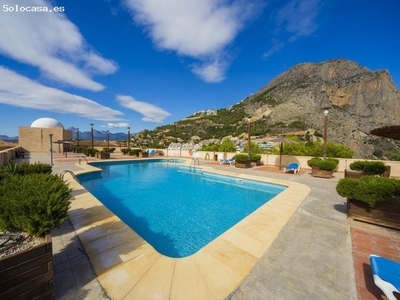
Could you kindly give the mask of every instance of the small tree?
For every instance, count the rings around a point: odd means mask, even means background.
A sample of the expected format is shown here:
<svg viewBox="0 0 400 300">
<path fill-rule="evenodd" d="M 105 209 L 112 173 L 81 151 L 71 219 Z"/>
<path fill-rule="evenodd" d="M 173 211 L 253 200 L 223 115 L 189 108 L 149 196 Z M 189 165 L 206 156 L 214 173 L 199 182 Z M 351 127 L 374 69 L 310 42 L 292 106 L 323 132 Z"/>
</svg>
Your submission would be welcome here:
<svg viewBox="0 0 400 300">
<path fill-rule="evenodd" d="M 260 154 L 264 153 L 264 150 L 259 147 L 259 145 L 253 142 L 251 142 L 250 145 L 250 153 L 255 154 Z M 248 143 L 244 148 L 242 152 L 243 153 L 248 153 Z"/>
<path fill-rule="evenodd" d="M 202 148 L 201 146 L 200 151 L 219 151 L 219 145 L 214 143 L 212 144 L 206 145 L 202 145 Z"/>
<path fill-rule="evenodd" d="M 220 144 L 219 147 L 218 151 L 223 152 L 236 152 L 236 147 L 232 140 L 229 138 L 224 138 Z"/>
</svg>

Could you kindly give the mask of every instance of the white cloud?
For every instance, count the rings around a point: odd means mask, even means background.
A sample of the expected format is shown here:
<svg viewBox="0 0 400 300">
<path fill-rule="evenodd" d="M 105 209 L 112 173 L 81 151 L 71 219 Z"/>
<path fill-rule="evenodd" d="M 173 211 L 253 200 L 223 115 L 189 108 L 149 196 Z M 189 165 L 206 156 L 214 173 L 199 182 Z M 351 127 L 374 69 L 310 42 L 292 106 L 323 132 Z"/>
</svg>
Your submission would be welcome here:
<svg viewBox="0 0 400 300">
<path fill-rule="evenodd" d="M 202 71 L 200 66 L 191 70 L 206 81 L 212 82 L 212 77 L 207 75 L 210 69 L 214 69 L 212 72 L 221 74 L 215 77 L 217 82 L 222 80 L 227 67 L 228 61 L 224 59 L 225 48 L 232 42 L 248 20 L 260 6 L 256 5 L 257 0 L 250 3 L 248 1 L 206 0 L 125 0 L 127 6 L 137 24 L 144 26 L 154 44 L 161 50 L 173 50 L 179 55 L 195 58 L 200 61 L 200 65 L 205 65 L 208 60 L 223 62 L 218 64 L 212 63 Z"/>
<path fill-rule="evenodd" d="M 277 17 L 277 21 L 279 26 L 284 26 L 286 31 L 291 34 L 289 41 L 293 41 L 303 36 L 308 36 L 314 33 L 318 28 L 318 24 L 315 22 L 319 12 L 319 4 L 320 0 L 293 0 L 281 9 Z"/>
<path fill-rule="evenodd" d="M 282 42 L 274 38 L 272 40 L 273 45 L 267 52 L 263 54 L 263 58 L 268 58 L 273 54 L 277 52 L 283 48 L 285 44 L 285 43 Z"/>
<path fill-rule="evenodd" d="M 94 52 L 84 39 L 76 26 L 66 18 L 65 13 L 44 13 L 2 12 L 0 20 L 0 34 L 1 38 L 0 49 L 0 53 L 13 59 L 39 68 L 44 74 L 51 79 L 76 87 L 96 91 L 102 90 L 104 86 L 90 78 L 90 74 L 112 74 L 118 69 L 115 63 L 102 57 Z M 51 2 L 44 0 L 19 0 L 17 5 L 24 6 L 43 6 L 52 7 Z M 13 6 L 13 1 L 0 0 L 0 6 L 3 10 L 3 5 Z"/>
<path fill-rule="evenodd" d="M 292 0 L 279 11 L 275 20 L 276 24 L 279 28 L 278 33 L 279 38 L 273 37 L 272 42 L 273 46 L 262 56 L 267 58 L 280 50 L 288 43 L 294 42 L 301 37 L 311 36 L 318 28 L 317 18 L 320 8 L 320 0 Z"/>
<path fill-rule="evenodd" d="M 117 95 L 116 98 L 121 106 L 138 112 L 143 115 L 142 121 L 158 123 L 162 123 L 165 119 L 171 115 L 170 113 L 156 106 L 149 103 L 139 101 L 130 96 L 126 95 Z"/>
<path fill-rule="evenodd" d="M 91 100 L 53 88 L 42 85 L 30 79 L 20 75 L 10 70 L 0 66 L 0 103 L 12 106 L 37 109 L 60 113 L 70 114 L 87 118 L 106 121 L 117 121 L 122 120 L 119 116 L 123 115 L 122 112 L 103 106 Z"/>
<path fill-rule="evenodd" d="M 123 122 L 119 123 L 108 123 L 106 127 L 110 129 L 119 128 L 126 128 L 130 126 L 129 123 Z"/>
<path fill-rule="evenodd" d="M 215 61 L 210 63 L 206 63 L 201 65 L 195 63 L 192 67 L 192 72 L 199 76 L 201 78 L 206 82 L 220 82 L 224 80 L 225 78 L 226 63 L 220 64 L 218 60 Z"/>
</svg>

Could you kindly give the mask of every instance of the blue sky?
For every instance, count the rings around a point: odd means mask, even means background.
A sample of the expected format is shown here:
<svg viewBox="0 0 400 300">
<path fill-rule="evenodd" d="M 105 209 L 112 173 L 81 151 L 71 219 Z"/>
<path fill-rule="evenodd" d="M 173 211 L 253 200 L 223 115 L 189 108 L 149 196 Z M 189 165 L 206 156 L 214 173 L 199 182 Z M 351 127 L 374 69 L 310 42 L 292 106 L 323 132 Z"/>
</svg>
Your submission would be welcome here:
<svg viewBox="0 0 400 300">
<path fill-rule="evenodd" d="M 95 129 L 126 133 L 128 125 L 135 132 L 175 122 L 197 111 L 230 106 L 264 86 L 273 78 L 297 64 L 307 62 L 319 62 L 336 58 L 350 59 L 371 70 L 388 69 L 396 85 L 400 87 L 400 0 L 287 0 L 253 0 L 85 0 L 0 0 L 0 135 L 17 136 L 19 126 L 27 126 L 40 117 L 56 118 L 66 127 L 79 127 L 81 131 L 89 131 L 92 122 Z M 54 10 L 56 6 L 64 12 L 22 12 L 39 6 Z"/>
</svg>

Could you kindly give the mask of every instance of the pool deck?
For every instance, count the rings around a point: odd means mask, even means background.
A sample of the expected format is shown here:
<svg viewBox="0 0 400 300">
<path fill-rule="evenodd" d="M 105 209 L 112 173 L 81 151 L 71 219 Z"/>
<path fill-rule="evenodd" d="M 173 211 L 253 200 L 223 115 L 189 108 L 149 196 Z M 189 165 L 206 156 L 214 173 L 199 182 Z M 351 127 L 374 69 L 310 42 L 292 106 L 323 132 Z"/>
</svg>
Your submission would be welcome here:
<svg viewBox="0 0 400 300">
<path fill-rule="evenodd" d="M 230 299 L 385 299 L 372 282 L 367 258 L 372 252 L 399 260 L 400 248 L 400 236 L 398 232 L 358 222 L 347 220 L 345 202 L 335 191 L 336 182 L 344 175 L 339 173 L 332 179 L 313 178 L 307 171 L 294 175 L 262 167 L 241 169 L 208 161 L 200 161 L 200 166 L 215 172 L 287 185 L 289 188 L 195 254 L 185 258 L 173 259 L 159 254 L 137 234 L 111 213 L 77 183 L 66 175 L 74 190 L 69 213 L 70 219 L 59 229 L 53 231 L 53 244 L 55 264 L 56 299 Z M 79 173 L 91 168 L 84 163 L 78 164 L 76 158 L 64 158 L 60 155 L 55 158 L 53 172 L 60 173 L 66 169 Z M 48 161 L 48 156 L 32 155 L 31 161 Z"/>
</svg>

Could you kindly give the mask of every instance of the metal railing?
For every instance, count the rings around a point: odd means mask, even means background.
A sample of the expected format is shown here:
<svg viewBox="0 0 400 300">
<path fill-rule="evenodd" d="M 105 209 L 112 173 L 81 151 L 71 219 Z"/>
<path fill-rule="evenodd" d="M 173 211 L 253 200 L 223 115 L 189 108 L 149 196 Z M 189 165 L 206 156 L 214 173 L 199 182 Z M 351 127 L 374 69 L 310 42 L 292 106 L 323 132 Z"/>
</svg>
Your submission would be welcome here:
<svg viewBox="0 0 400 300">
<path fill-rule="evenodd" d="M 69 170 L 65 170 L 61 172 L 60 175 L 60 177 L 63 181 L 64 179 L 64 175 L 67 173 L 69 173 L 73 178 L 74 179 L 79 183 L 81 182 L 79 180 L 73 171 Z"/>
</svg>

